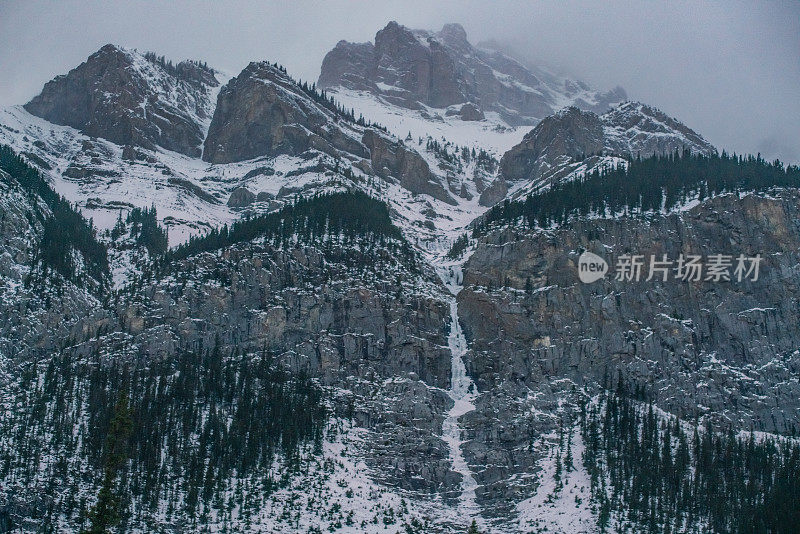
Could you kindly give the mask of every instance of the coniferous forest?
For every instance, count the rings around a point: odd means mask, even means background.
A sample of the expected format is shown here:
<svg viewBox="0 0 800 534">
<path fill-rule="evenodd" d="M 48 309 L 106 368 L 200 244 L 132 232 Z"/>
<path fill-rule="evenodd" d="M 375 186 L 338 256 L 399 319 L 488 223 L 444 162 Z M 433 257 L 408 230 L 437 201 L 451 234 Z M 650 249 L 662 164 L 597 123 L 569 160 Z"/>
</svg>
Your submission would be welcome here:
<svg viewBox="0 0 800 534">
<path fill-rule="evenodd" d="M 623 386 L 614 391 L 603 393 L 598 402 L 589 404 L 582 412 L 580 429 L 585 447 L 583 462 L 591 481 L 591 493 L 596 506 L 599 526 L 602 532 L 673 532 L 796 533 L 800 524 L 800 447 L 797 441 L 735 432 L 730 429 L 702 427 L 679 421 L 629 397 Z"/>
<path fill-rule="evenodd" d="M 33 199 L 40 197 L 51 213 L 36 212 L 43 226 L 43 232 L 36 262 L 42 269 L 44 277 L 50 269 L 78 285 L 84 285 L 88 278 L 94 281 L 92 285 L 104 286 L 109 272 L 107 251 L 105 245 L 98 241 L 97 232 L 91 221 L 87 221 L 68 201 L 55 192 L 39 171 L 34 168 L 8 146 L 0 145 L 0 168 L 14 178 Z M 85 276 L 77 262 L 72 250 L 80 253 L 85 271 Z"/>
<path fill-rule="evenodd" d="M 54 502 L 39 501 L 34 493 L 26 497 L 45 531 L 53 531 L 60 515 L 89 532 L 105 532 L 122 527 L 133 517 L 140 523 L 163 512 L 167 518 L 189 517 L 201 524 L 212 514 L 223 522 L 233 509 L 246 515 L 255 512 L 263 499 L 287 483 L 309 454 L 318 454 L 327 417 L 321 390 L 302 374 L 292 376 L 274 363 L 269 349 L 254 353 L 224 350 L 217 346 L 181 352 L 173 359 L 153 363 L 94 355 L 79 358 L 66 351 L 44 364 L 31 363 L 22 367 L 22 380 L 9 392 L 19 409 L 0 418 L 0 478 L 21 493 L 35 481 L 53 488 Z M 94 494 L 77 491 L 86 485 L 97 488 Z M 58 451 L 55 457 L 41 455 L 43 451 Z"/>
<path fill-rule="evenodd" d="M 413 258 L 413 252 L 397 227 L 391 222 L 387 205 L 358 190 L 317 195 L 308 199 L 301 197 L 276 212 L 237 221 L 230 228 L 226 225 L 220 229 L 215 229 L 203 236 L 196 237 L 170 251 L 164 258 L 169 261 L 182 259 L 198 253 L 216 250 L 237 243 L 245 242 L 260 237 L 278 244 L 288 244 L 294 239 L 305 243 L 338 238 L 349 244 L 363 239 L 391 247 L 406 258 Z"/>
<path fill-rule="evenodd" d="M 768 162 L 758 156 L 737 156 L 724 153 L 710 157 L 686 152 L 635 159 L 614 168 L 594 171 L 576 180 L 557 183 L 544 192 L 531 195 L 524 200 L 508 201 L 491 209 L 474 229 L 478 235 L 494 224 L 521 221 L 529 227 L 547 227 L 553 224 L 562 224 L 574 217 L 591 215 L 606 216 L 651 213 L 671 209 L 689 200 L 701 200 L 718 194 L 763 191 L 775 187 L 800 187 L 800 169 L 796 166 L 785 166 L 778 161 Z"/>
</svg>

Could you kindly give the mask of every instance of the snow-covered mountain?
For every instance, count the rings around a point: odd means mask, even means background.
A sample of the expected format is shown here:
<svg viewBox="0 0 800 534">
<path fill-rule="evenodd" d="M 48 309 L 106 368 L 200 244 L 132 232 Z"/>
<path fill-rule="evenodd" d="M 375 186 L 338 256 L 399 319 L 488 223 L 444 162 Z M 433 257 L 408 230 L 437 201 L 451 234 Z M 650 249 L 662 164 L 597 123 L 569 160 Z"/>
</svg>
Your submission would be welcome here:
<svg viewBox="0 0 800 534">
<path fill-rule="evenodd" d="M 559 143 L 550 147 L 531 173 L 519 170 L 520 153 L 545 126 L 557 138 L 559 129 L 573 128 L 557 115 L 532 132 L 520 124 L 532 124 L 566 103 L 600 111 L 614 101 L 591 92 L 576 92 L 570 82 L 535 75 L 504 54 L 472 47 L 459 25 L 448 25 L 437 33 L 413 31 L 392 22 L 377 34 L 375 46 L 339 44 L 324 61 L 319 86 L 330 88 L 327 94 L 296 82 L 280 66 L 255 61 L 232 79 L 200 62 L 184 61 L 175 65 L 153 54 L 107 45 L 70 72 L 51 81 L 27 105 L 0 111 L 0 140 L 43 168 L 66 197 L 79 204 L 103 231 L 112 227 L 120 211 L 154 204 L 173 244 L 251 213 L 273 210 L 297 193 L 356 187 L 386 199 L 411 238 L 430 241 L 453 234 L 508 194 L 520 195 L 540 187 L 545 166 L 552 177 L 589 170 L 568 158 L 600 151 L 590 143 L 579 152 Z M 635 153 L 670 150 L 678 145 L 707 146 L 706 142 L 683 125 L 646 106 L 625 104 L 602 116 L 607 156 L 625 157 Z M 355 51 L 368 47 L 374 64 L 354 79 Z M 391 71 L 397 76 L 395 82 L 406 88 L 404 104 L 382 90 Z M 528 102 L 510 116 L 512 102 Z M 424 84 L 453 89 L 425 91 Z M 465 106 L 469 116 L 452 112 Z M 601 120 L 591 111 L 586 111 L 595 123 Z M 436 58 L 455 67 L 446 70 Z M 424 71 L 429 83 L 416 78 Z"/>
<path fill-rule="evenodd" d="M 387 26 L 376 33 L 374 43 L 351 43 L 341 40 L 323 61 L 319 81 L 321 87 L 368 91 L 385 102 L 430 114 L 429 108 L 437 109 L 439 115 L 456 117 L 464 121 L 483 120 L 489 112 L 509 126 L 532 125 L 557 110 L 569 105 L 600 112 L 605 111 L 610 105 L 626 100 L 625 91 L 619 87 L 606 93 L 593 90 L 581 82 L 534 74 L 518 61 L 497 50 L 474 47 L 468 40 L 464 28 L 458 24 L 447 24 L 438 32 L 410 29 L 391 21 Z"/>
<path fill-rule="evenodd" d="M 381 126 L 359 120 L 315 90 L 297 83 L 283 69 L 265 62 L 254 63 L 222 86 L 212 87 L 222 75 L 197 63 L 183 62 L 174 67 L 153 56 L 108 45 L 90 57 L 86 63 L 47 84 L 42 93 L 26 105 L 0 111 L 0 139 L 49 174 L 59 192 L 80 205 L 102 230 L 111 229 L 121 209 L 154 205 L 174 244 L 250 213 L 274 210 L 297 193 L 356 187 L 383 197 L 392 204 L 399 218 L 429 238 L 436 228 L 460 226 L 471 217 L 470 199 L 479 195 L 472 175 L 482 173 L 477 163 L 456 165 L 415 142 L 400 139 Z M 189 81 L 186 72 L 195 69 L 208 77 Z"/>
<path fill-rule="evenodd" d="M 646 104 L 628 101 L 621 88 L 605 93 L 521 64 L 496 48 L 470 45 L 462 26 L 450 23 L 438 32 L 411 30 L 393 22 L 377 33 L 374 43 L 340 43 L 325 58 L 317 86 L 299 83 L 280 65 L 256 60 L 232 78 L 196 60 L 174 64 L 153 54 L 106 45 L 74 70 L 49 82 L 27 105 L 0 109 L 0 164 L 0 465 L 0 531 L 77 530 L 97 520 L 98 494 L 119 492 L 122 528 L 135 532 L 205 530 L 220 532 L 462 533 L 474 519 L 481 533 L 562 532 L 728 531 L 739 523 L 716 510 L 714 471 L 719 451 L 734 450 L 766 471 L 730 502 L 773 503 L 793 463 L 754 462 L 753 457 L 797 458 L 791 433 L 800 423 L 798 403 L 798 197 L 790 179 L 798 170 L 772 168 L 759 159 L 723 162 L 744 168 L 742 182 L 763 172 L 758 190 L 686 188 L 681 206 L 624 218 L 599 213 L 570 219 L 568 201 L 561 220 L 522 221 L 519 200 L 602 167 L 634 167 L 636 158 L 687 151 L 721 162 L 714 147 L 683 123 Z M 644 254 L 762 253 L 763 278 L 745 284 L 658 283 L 642 288 L 607 279 L 592 286 L 577 283 L 574 265 L 581 250 L 605 251 L 614 247 Z M 492 208 L 508 211 L 491 224 L 473 224 Z M 113 450 L 120 434 L 131 447 L 115 465 Z M 650 467 L 674 474 L 667 486 L 648 476 Z M 759 430 L 763 446 L 744 441 L 745 430 Z M 714 438 L 719 423 L 731 427 L 729 435 Z M 676 501 L 697 500 L 689 514 Z M 93 220 L 97 233 L 74 210 Z"/>
<path fill-rule="evenodd" d="M 200 156 L 202 143 L 215 105 L 215 90 L 220 84 L 217 72 L 198 62 L 184 61 L 174 65 L 152 54 L 142 55 L 134 51 L 108 44 L 94 53 L 83 63 L 65 75 L 57 77 L 45 85 L 41 93 L 24 106 L 27 111 L 52 123 L 73 127 L 90 136 L 103 138 L 120 145 L 133 145 L 148 148 L 160 147 L 190 156 Z"/>
<path fill-rule="evenodd" d="M 648 105 L 631 101 L 621 103 L 600 115 L 573 107 L 566 108 L 542 121 L 524 137 L 522 141 L 504 154 L 500 162 L 498 178 L 481 196 L 481 204 L 492 205 L 506 197 L 519 198 L 555 182 L 583 175 L 596 169 L 624 164 L 626 159 L 687 151 L 710 156 L 718 151 L 701 136 L 679 121 Z"/>
</svg>

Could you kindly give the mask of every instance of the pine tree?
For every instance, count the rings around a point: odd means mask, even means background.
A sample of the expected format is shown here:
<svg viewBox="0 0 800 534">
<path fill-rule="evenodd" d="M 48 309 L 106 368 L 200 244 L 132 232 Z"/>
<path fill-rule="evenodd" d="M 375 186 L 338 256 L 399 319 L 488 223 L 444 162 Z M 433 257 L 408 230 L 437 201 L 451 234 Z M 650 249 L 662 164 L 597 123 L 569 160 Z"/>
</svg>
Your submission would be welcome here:
<svg viewBox="0 0 800 534">
<path fill-rule="evenodd" d="M 103 534 L 119 523 L 121 516 L 121 495 L 115 485 L 119 470 L 124 466 L 128 456 L 128 443 L 132 432 L 133 424 L 127 393 L 122 391 L 115 406 L 105 443 L 105 459 L 103 483 L 98 495 L 97 502 L 89 514 L 90 525 L 86 533 L 91 534 Z"/>
</svg>

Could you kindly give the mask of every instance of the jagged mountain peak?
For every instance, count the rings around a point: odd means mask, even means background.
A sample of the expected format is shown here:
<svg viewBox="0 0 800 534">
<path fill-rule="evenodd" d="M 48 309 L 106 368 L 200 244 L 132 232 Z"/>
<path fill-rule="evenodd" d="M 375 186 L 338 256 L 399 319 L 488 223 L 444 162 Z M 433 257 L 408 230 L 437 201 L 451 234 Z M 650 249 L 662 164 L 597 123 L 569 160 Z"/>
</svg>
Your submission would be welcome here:
<svg viewBox="0 0 800 534">
<path fill-rule="evenodd" d="M 191 156 L 199 156 L 202 141 L 213 110 L 212 90 L 219 85 L 219 74 L 202 63 L 193 61 L 183 61 L 175 64 L 152 53 L 145 53 L 108 43 L 88 57 L 86 61 L 65 74 L 58 76 L 46 84 L 41 92 L 24 106 L 27 111 L 56 124 L 74 127 L 91 136 L 103 138 L 121 145 L 133 145 L 151 149 L 157 146 Z"/>
<path fill-rule="evenodd" d="M 203 160 L 213 163 L 234 163 L 261 157 L 312 155 L 318 153 L 352 162 L 368 174 L 373 174 L 388 179 L 397 179 L 404 188 L 413 193 L 423 193 L 452 205 L 456 203 L 431 170 L 425 159 L 415 150 L 407 147 L 400 139 L 360 121 L 340 107 L 326 95 L 294 80 L 282 68 L 267 62 L 253 62 L 221 89 L 215 114 L 206 139 Z"/>
<path fill-rule="evenodd" d="M 461 24 L 457 23 L 445 23 L 438 34 L 453 42 L 467 42 L 467 32 Z"/>
<path fill-rule="evenodd" d="M 260 156 L 295 155 L 313 149 L 332 155 L 343 152 L 361 157 L 367 157 L 366 149 L 358 140 L 360 134 L 338 122 L 346 122 L 342 112 L 324 96 L 313 89 L 299 84 L 280 67 L 265 61 L 250 63 L 240 74 L 233 78 L 220 90 L 216 109 L 204 145 L 203 160 L 212 163 L 228 163 L 249 160 Z"/>
<path fill-rule="evenodd" d="M 641 156 L 669 152 L 683 148 L 708 155 L 716 153 L 716 148 L 699 134 L 678 120 L 652 106 L 636 101 L 626 101 L 612 108 L 601 116 L 604 124 L 609 131 L 610 140 L 609 149 L 616 152 L 633 156 L 640 152 Z"/>
<path fill-rule="evenodd" d="M 456 23 L 445 24 L 439 32 L 410 29 L 392 20 L 375 35 L 374 43 L 350 43 L 342 40 L 325 56 L 319 80 L 320 86 L 370 92 L 389 104 L 421 110 L 425 107 L 442 108 L 469 102 L 479 107 L 482 112 L 493 112 L 508 125 L 532 125 L 567 104 L 601 112 L 625 97 L 624 90 L 617 88 L 607 93 L 596 92 L 583 83 L 539 75 L 502 51 L 485 49 L 471 45 L 464 27 Z"/>
</svg>

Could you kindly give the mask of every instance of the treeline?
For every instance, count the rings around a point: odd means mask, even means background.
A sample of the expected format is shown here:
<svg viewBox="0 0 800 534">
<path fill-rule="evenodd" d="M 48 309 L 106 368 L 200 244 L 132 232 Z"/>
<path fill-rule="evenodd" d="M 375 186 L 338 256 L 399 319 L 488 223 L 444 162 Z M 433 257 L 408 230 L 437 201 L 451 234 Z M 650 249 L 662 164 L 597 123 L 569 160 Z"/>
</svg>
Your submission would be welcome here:
<svg viewBox="0 0 800 534">
<path fill-rule="evenodd" d="M 773 187 L 800 187 L 800 168 L 793 166 L 784 167 L 779 161 L 767 162 L 759 156 L 739 156 L 726 154 L 707 156 L 685 152 L 630 160 L 628 164 L 602 170 L 596 169 L 580 179 L 555 184 L 547 191 L 531 195 L 523 201 L 508 201 L 490 210 L 475 230 L 478 235 L 493 223 L 507 224 L 520 221 L 530 227 L 546 227 L 565 223 L 572 218 L 587 215 L 611 216 L 621 213 L 642 213 L 669 210 L 689 200 L 706 198 L 723 193 L 763 191 Z"/>
<path fill-rule="evenodd" d="M 170 60 L 167 60 L 164 55 L 158 56 L 153 52 L 147 51 L 144 55 L 145 59 L 161 67 L 174 76 L 181 76 L 181 63 L 175 64 Z M 206 61 L 185 60 L 185 63 L 190 64 L 210 73 L 213 73 L 213 69 L 209 68 Z"/>
<path fill-rule="evenodd" d="M 348 243 L 363 238 L 382 244 L 392 241 L 407 258 L 413 255 L 411 248 L 403 239 L 400 231 L 391 221 L 388 208 L 384 203 L 356 190 L 316 195 L 310 198 L 298 197 L 292 204 L 288 204 L 276 212 L 242 220 L 212 231 L 202 237 L 194 237 L 184 244 L 168 252 L 164 257 L 168 261 L 183 259 L 198 253 L 212 251 L 238 243 L 261 237 L 286 246 L 294 240 L 306 242 L 318 242 L 327 239 L 342 239 Z"/>
<path fill-rule="evenodd" d="M 268 495 L 287 484 L 309 455 L 319 454 L 328 415 L 321 390 L 305 374 L 291 375 L 275 362 L 272 352 L 248 353 L 235 349 L 224 349 L 216 342 L 213 347 L 179 352 L 176 357 L 158 361 L 92 356 L 80 358 L 66 354 L 54 357 L 43 370 L 32 364 L 22 370 L 20 382 L 13 392 L 18 409 L 0 416 L 0 471 L 0 487 L 14 482 L 35 492 L 35 483 L 60 489 L 59 498 L 38 513 L 42 525 L 55 526 L 60 518 L 75 528 L 93 532 L 134 519 L 140 522 L 162 515 L 156 522 L 189 521 L 202 525 L 212 515 L 257 513 Z M 79 489 L 94 482 L 98 499 L 88 498 Z M 34 495 L 17 495 L 19 499 L 35 501 Z"/>
<path fill-rule="evenodd" d="M 40 172 L 14 153 L 13 149 L 5 145 L 0 145 L 0 168 L 13 177 L 30 196 L 33 202 L 37 196 L 46 204 L 50 212 L 49 216 L 38 214 L 42 218 L 43 232 L 35 264 L 42 266 L 43 276 L 51 269 L 67 279 L 80 286 L 84 285 L 87 276 L 95 281 L 95 285 L 105 287 L 109 271 L 108 257 L 106 247 L 97 240 L 97 232 L 91 221 L 87 221 L 69 202 L 54 191 Z M 72 251 L 78 251 L 82 257 L 84 272 Z"/>
<path fill-rule="evenodd" d="M 306 82 L 296 81 L 295 84 L 316 102 L 322 106 L 343 118 L 349 122 L 365 127 L 371 127 L 388 133 L 388 129 L 383 125 L 366 120 L 361 113 L 356 119 L 354 108 L 348 109 L 338 103 L 333 96 L 329 96 L 324 90 L 318 90 L 314 82 L 310 85 Z M 280 70 L 285 74 L 287 70 L 283 67 L 276 64 L 274 66 Z"/>
<path fill-rule="evenodd" d="M 599 525 L 602 532 L 615 531 L 611 520 L 626 521 L 639 527 L 633 531 L 652 532 L 706 531 L 723 533 L 795 533 L 800 522 L 800 443 L 791 440 L 738 435 L 729 429 L 724 433 L 712 428 L 687 427 L 676 419 L 667 420 L 657 415 L 651 405 L 647 408 L 629 398 L 621 385 L 616 392 L 606 393 L 599 401 L 583 411 L 580 426 L 585 447 L 583 462 L 590 476 L 591 491 L 598 510 Z"/>
</svg>

